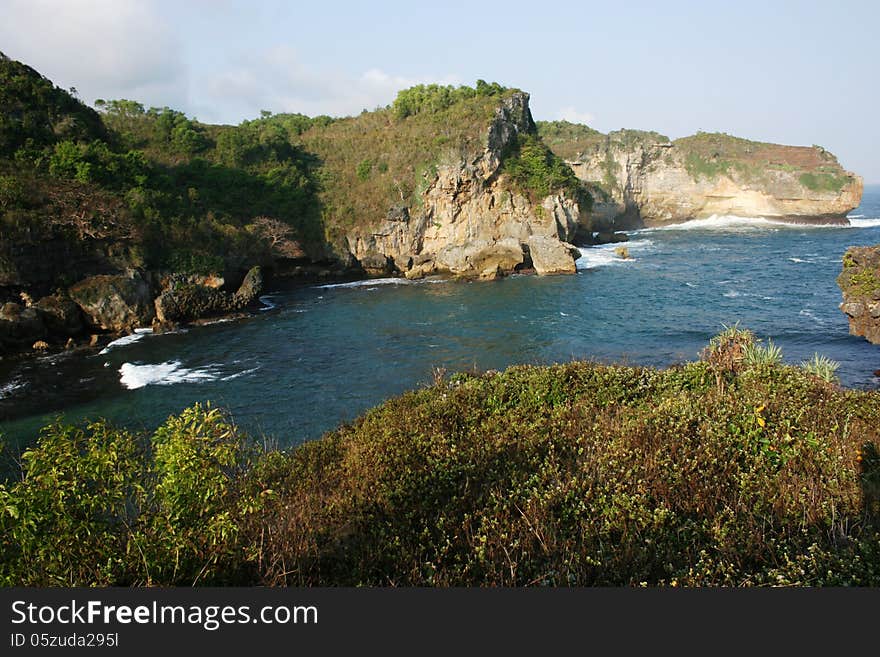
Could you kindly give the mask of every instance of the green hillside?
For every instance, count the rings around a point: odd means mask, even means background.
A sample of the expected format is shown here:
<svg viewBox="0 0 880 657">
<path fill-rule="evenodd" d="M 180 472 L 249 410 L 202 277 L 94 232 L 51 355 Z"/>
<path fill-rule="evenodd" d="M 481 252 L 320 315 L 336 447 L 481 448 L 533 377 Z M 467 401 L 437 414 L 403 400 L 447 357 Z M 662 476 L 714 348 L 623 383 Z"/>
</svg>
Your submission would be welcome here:
<svg viewBox="0 0 880 657">
<path fill-rule="evenodd" d="M 138 267 L 156 271 L 211 273 L 245 271 L 249 266 L 305 257 L 341 269 L 349 258 L 343 236 L 353 228 L 380 223 L 393 206 L 407 206 L 417 213 L 422 193 L 440 164 L 469 161 L 484 148 L 489 124 L 501 102 L 518 91 L 478 80 L 476 87 L 421 85 L 401 92 L 391 106 L 343 119 L 263 112 L 262 117 L 233 126 L 203 124 L 171 108 L 146 107 L 136 100 L 96 100 L 96 112 L 25 65 L 4 57 L 0 59 L 0 222 L 4 228 L 0 243 L 0 287 L 13 299 L 22 288 L 44 293 L 90 275 Z M 538 194 L 561 188 L 579 189 L 573 175 L 536 137 L 525 135 L 506 152 L 510 184 Z M 39 255 L 51 252 L 47 263 Z"/>
</svg>

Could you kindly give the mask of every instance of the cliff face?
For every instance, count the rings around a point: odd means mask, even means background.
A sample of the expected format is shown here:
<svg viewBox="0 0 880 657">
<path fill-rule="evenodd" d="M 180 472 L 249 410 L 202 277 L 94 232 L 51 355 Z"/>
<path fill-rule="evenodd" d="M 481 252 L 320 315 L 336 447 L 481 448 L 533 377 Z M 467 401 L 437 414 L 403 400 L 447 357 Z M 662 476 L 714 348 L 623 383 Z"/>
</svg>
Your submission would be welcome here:
<svg viewBox="0 0 880 657">
<path fill-rule="evenodd" d="M 819 147 L 794 147 L 754 142 L 719 134 L 701 134 L 674 141 L 655 133 L 624 131 L 603 135 L 592 132 L 547 140 L 552 149 L 564 157 L 580 179 L 590 184 L 594 191 L 594 221 L 596 225 L 624 229 L 668 224 L 717 215 L 770 218 L 798 222 L 846 223 L 846 214 L 859 204 L 862 192 L 862 178 L 842 169 L 833 155 Z"/>
<path fill-rule="evenodd" d="M 401 205 L 391 208 L 384 220 L 371 226 L 353 228 L 346 236 L 350 252 L 370 274 L 395 269 L 411 278 L 439 271 L 469 277 L 492 278 L 526 267 L 534 267 L 538 273 L 575 272 L 574 259 L 568 240 L 573 239 L 582 214 L 578 201 L 558 192 L 535 202 L 510 184 L 502 170 L 504 156 L 519 135 L 533 133 L 534 127 L 528 105 L 529 94 L 518 92 L 501 101 L 486 131 L 481 149 L 464 154 L 457 160 L 442 162 L 424 175 L 423 190 L 412 205 Z M 560 249 L 568 255 L 559 258 Z M 556 264 L 546 266 L 547 258 Z"/>
<path fill-rule="evenodd" d="M 880 344 L 880 244 L 873 247 L 853 247 L 847 250 L 843 259 L 843 270 L 836 281 L 843 292 L 843 301 L 839 307 L 847 315 L 851 334 L 864 337 L 873 344 Z"/>
</svg>

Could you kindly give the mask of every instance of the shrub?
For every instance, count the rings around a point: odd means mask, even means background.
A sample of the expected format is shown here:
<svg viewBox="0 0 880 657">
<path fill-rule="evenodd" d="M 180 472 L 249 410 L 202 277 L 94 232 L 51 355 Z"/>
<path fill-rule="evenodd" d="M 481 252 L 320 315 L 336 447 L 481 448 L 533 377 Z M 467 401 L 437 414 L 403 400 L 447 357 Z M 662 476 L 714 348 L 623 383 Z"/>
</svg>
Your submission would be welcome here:
<svg viewBox="0 0 880 657">
<path fill-rule="evenodd" d="M 392 106 L 392 110 L 398 119 L 422 113 L 435 113 L 440 112 L 459 102 L 479 96 L 495 96 L 503 94 L 507 89 L 496 83 L 489 84 L 482 80 L 477 80 L 476 89 L 467 86 L 437 85 L 438 84 L 417 85 L 399 92 Z"/>
<path fill-rule="evenodd" d="M 804 361 L 800 364 L 804 371 L 826 382 L 831 383 L 837 382 L 836 372 L 839 367 L 839 363 L 830 359 L 826 356 L 815 353 L 809 361 Z"/>
<path fill-rule="evenodd" d="M 534 201 L 540 200 L 554 193 L 564 191 L 577 199 L 582 193 L 581 185 L 571 168 L 534 135 L 522 134 L 514 138 L 507 152 L 503 154 L 503 171 L 510 177 L 511 182 Z"/>
<path fill-rule="evenodd" d="M 254 508 L 255 501 L 240 494 L 243 471 L 254 453 L 244 438 L 217 409 L 197 405 L 168 420 L 149 439 L 99 421 L 78 427 L 55 423 L 42 430 L 37 445 L 23 453 L 22 480 L 0 488 L 0 584 L 42 586 L 224 583 L 242 579 L 247 570 L 242 561 L 244 551 L 238 540 L 241 515 Z"/>
<path fill-rule="evenodd" d="M 370 159 L 364 159 L 359 162 L 356 169 L 356 174 L 359 180 L 364 181 L 368 180 L 372 171 L 373 165 Z"/>
<path fill-rule="evenodd" d="M 24 187 L 18 178 L 12 176 L 4 175 L 0 175 L 0 209 L 5 210 L 20 207 L 24 201 L 25 196 Z"/>
<path fill-rule="evenodd" d="M 747 366 L 754 367 L 764 367 L 778 365 L 782 362 L 782 349 L 768 339 L 766 346 L 762 345 L 757 341 L 745 344 L 743 348 L 743 361 Z"/>
<path fill-rule="evenodd" d="M 285 452 L 258 453 L 219 411 L 199 405 L 169 419 L 148 440 L 98 422 L 79 428 L 52 424 L 25 456 L 22 480 L 0 488 L 0 579 L 5 585 L 88 584 L 499 585 L 880 585 L 880 467 L 876 428 L 880 420 L 877 392 L 841 391 L 792 366 L 745 367 L 741 353 L 756 341 L 752 333 L 728 326 L 706 349 L 707 360 L 659 370 L 578 362 L 546 367 L 522 366 L 474 375 L 436 373 L 434 385 L 396 397 L 321 438 Z M 721 390 L 712 381 L 718 367 L 729 367 L 729 383 Z"/>
</svg>

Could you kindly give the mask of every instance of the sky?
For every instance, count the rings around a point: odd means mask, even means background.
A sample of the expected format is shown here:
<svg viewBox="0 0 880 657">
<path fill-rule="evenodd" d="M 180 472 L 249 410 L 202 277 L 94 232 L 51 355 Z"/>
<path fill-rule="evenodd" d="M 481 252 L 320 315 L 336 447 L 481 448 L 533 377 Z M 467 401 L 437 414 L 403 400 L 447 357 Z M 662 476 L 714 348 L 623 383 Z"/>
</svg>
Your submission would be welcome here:
<svg viewBox="0 0 880 657">
<path fill-rule="evenodd" d="M 480 78 L 529 91 L 536 120 L 565 119 L 586 124 L 604 132 L 621 128 L 651 129 L 675 138 L 701 131 L 724 132 L 752 139 L 798 145 L 818 144 L 835 153 L 845 167 L 863 176 L 867 184 L 880 184 L 880 85 L 876 84 L 880 52 L 880 1 L 738 0 L 592 2 L 588 0 L 484 3 L 447 0 L 428 2 L 362 2 L 249 0 L 0 0 L 0 51 L 30 65 L 63 88 L 75 87 L 82 100 L 129 98 L 150 106 L 170 106 L 208 123 L 235 123 L 258 116 L 261 110 L 345 116 L 392 103 L 398 90 L 418 83 L 472 84 Z"/>
</svg>

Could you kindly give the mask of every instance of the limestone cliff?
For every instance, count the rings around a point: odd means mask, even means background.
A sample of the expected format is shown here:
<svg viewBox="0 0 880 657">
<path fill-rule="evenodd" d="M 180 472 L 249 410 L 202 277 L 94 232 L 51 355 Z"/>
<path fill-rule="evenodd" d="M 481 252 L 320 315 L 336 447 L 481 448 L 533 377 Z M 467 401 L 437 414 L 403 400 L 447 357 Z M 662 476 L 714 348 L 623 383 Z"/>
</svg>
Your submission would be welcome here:
<svg viewBox="0 0 880 657">
<path fill-rule="evenodd" d="M 847 315 L 851 334 L 865 337 L 869 341 L 875 344 L 880 344 L 880 244 L 873 247 L 852 247 L 847 250 L 843 259 L 843 270 L 836 281 L 843 292 L 843 301 L 839 307 Z"/>
<path fill-rule="evenodd" d="M 528 106 L 529 94 L 517 92 L 501 100 L 478 148 L 438 163 L 425 172 L 421 187 L 413 202 L 390 207 L 384 219 L 348 230 L 346 238 L 350 252 L 369 273 L 377 274 L 397 271 L 411 278 L 439 272 L 468 277 L 492 278 L 524 268 L 534 268 L 539 274 L 574 273 L 576 253 L 568 243 L 572 239 L 585 212 L 577 199 L 562 191 L 535 200 L 511 183 L 503 169 L 504 158 L 519 135 L 533 134 L 535 129 Z"/>
<path fill-rule="evenodd" d="M 759 217 L 798 222 L 846 223 L 846 214 L 859 204 L 862 192 L 862 178 L 842 168 L 832 154 L 820 147 L 796 147 L 754 142 L 725 135 L 703 133 L 673 141 L 657 133 L 625 130 L 603 135 L 586 127 L 556 123 L 540 125 L 542 135 L 550 147 L 567 161 L 580 179 L 590 184 L 594 198 L 594 225 L 598 228 L 631 228 L 656 226 L 719 215 Z"/>
</svg>

